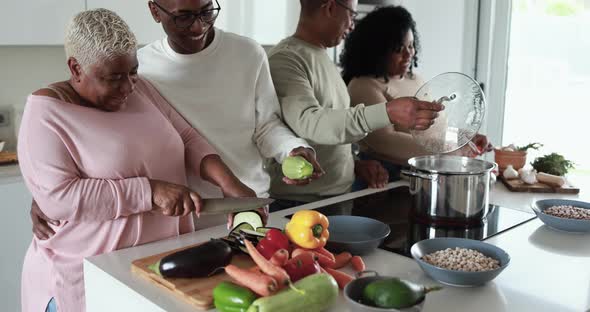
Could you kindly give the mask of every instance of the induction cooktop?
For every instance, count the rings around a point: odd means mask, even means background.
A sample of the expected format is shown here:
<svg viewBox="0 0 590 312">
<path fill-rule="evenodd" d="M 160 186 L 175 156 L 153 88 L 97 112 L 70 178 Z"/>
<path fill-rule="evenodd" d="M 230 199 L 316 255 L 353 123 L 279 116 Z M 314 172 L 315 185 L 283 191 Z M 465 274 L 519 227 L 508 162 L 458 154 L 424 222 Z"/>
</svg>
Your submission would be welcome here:
<svg viewBox="0 0 590 312">
<path fill-rule="evenodd" d="M 361 216 L 375 219 L 390 225 L 391 232 L 379 248 L 411 258 L 410 249 L 413 244 L 424 239 L 439 237 L 454 237 L 484 240 L 536 218 L 535 214 L 496 205 L 491 205 L 487 216 L 481 221 L 474 223 L 442 223 L 414 217 L 412 211 L 412 197 L 407 186 L 401 186 L 393 189 L 360 197 L 315 209 L 326 216 L 343 215 Z"/>
</svg>

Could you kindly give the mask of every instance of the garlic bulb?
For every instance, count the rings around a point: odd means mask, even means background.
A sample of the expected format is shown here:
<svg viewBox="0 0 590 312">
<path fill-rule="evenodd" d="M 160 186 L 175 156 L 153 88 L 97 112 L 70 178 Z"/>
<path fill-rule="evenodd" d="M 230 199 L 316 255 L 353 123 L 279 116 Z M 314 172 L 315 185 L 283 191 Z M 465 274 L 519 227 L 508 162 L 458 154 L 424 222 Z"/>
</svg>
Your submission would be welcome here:
<svg viewBox="0 0 590 312">
<path fill-rule="evenodd" d="M 538 183 L 536 170 L 531 170 L 533 171 L 523 171 L 521 174 L 521 179 L 524 183 L 532 185 L 533 184 Z"/>
<path fill-rule="evenodd" d="M 511 144 L 507 146 L 502 148 L 502 150 L 511 152 L 516 151 L 517 148 L 516 147 L 514 144 Z"/>
<path fill-rule="evenodd" d="M 509 180 L 512 179 L 515 179 L 519 177 L 519 173 L 514 169 L 512 165 L 508 165 L 506 169 L 503 172 L 504 179 L 505 178 Z"/>
</svg>

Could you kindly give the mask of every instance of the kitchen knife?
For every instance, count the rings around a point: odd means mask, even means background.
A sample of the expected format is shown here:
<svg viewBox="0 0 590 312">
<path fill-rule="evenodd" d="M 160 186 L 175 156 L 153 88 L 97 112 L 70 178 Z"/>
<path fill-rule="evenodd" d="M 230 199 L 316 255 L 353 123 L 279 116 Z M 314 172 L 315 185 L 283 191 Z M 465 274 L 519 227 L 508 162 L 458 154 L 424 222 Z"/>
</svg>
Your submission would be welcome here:
<svg viewBox="0 0 590 312">
<path fill-rule="evenodd" d="M 202 199 L 203 206 L 201 208 L 200 214 L 205 215 L 226 214 L 252 210 L 263 207 L 275 201 L 274 199 L 268 198 L 244 197 L 240 198 L 214 198 Z"/>
</svg>

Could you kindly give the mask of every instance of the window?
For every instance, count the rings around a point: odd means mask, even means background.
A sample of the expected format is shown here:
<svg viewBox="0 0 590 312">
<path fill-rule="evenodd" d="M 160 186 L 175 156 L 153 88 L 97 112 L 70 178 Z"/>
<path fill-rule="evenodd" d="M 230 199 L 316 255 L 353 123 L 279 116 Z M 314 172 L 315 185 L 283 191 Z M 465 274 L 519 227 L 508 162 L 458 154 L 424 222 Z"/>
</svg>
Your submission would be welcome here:
<svg viewBox="0 0 590 312">
<path fill-rule="evenodd" d="M 587 54 L 590 49 L 590 0 L 513 0 L 511 8 L 507 7 L 506 12 L 510 12 L 507 23 L 497 22 L 504 14 L 496 12 L 496 27 L 511 26 L 504 33 L 493 38 L 492 50 L 496 49 L 496 55 L 501 55 L 505 52 L 499 47 L 506 43 L 506 59 L 491 57 L 493 65 L 488 75 L 492 76 L 489 98 L 491 123 L 487 130 L 500 130 L 502 145 L 510 144 L 523 145 L 534 142 L 540 142 L 545 145 L 540 152 L 531 152 L 530 162 L 536 157 L 555 152 L 578 164 L 572 174 L 590 177 L 590 146 L 587 138 L 590 133 L 590 104 L 588 92 L 590 88 L 590 59 Z M 505 80 L 497 83 L 494 91 L 493 79 Z"/>
</svg>

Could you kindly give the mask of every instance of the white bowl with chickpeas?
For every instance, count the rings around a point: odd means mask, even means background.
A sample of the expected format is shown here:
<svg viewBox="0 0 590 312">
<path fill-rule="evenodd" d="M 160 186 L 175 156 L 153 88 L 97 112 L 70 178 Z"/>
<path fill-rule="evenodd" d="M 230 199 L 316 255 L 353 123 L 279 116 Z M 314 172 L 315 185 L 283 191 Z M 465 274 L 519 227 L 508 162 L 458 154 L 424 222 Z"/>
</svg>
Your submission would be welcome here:
<svg viewBox="0 0 590 312">
<path fill-rule="evenodd" d="M 535 202 L 532 208 L 540 220 L 548 226 L 554 229 L 574 233 L 583 233 L 590 232 L 590 203 L 581 201 L 562 199 L 546 199 Z"/>
<path fill-rule="evenodd" d="M 500 274 L 508 265 L 510 261 L 510 257 L 505 251 L 498 247 L 478 240 L 467 239 L 463 238 L 434 238 L 420 241 L 414 244 L 411 249 L 412 257 L 416 260 L 423 271 L 433 279 L 443 284 L 459 287 L 472 287 L 482 285 L 492 280 Z"/>
</svg>

